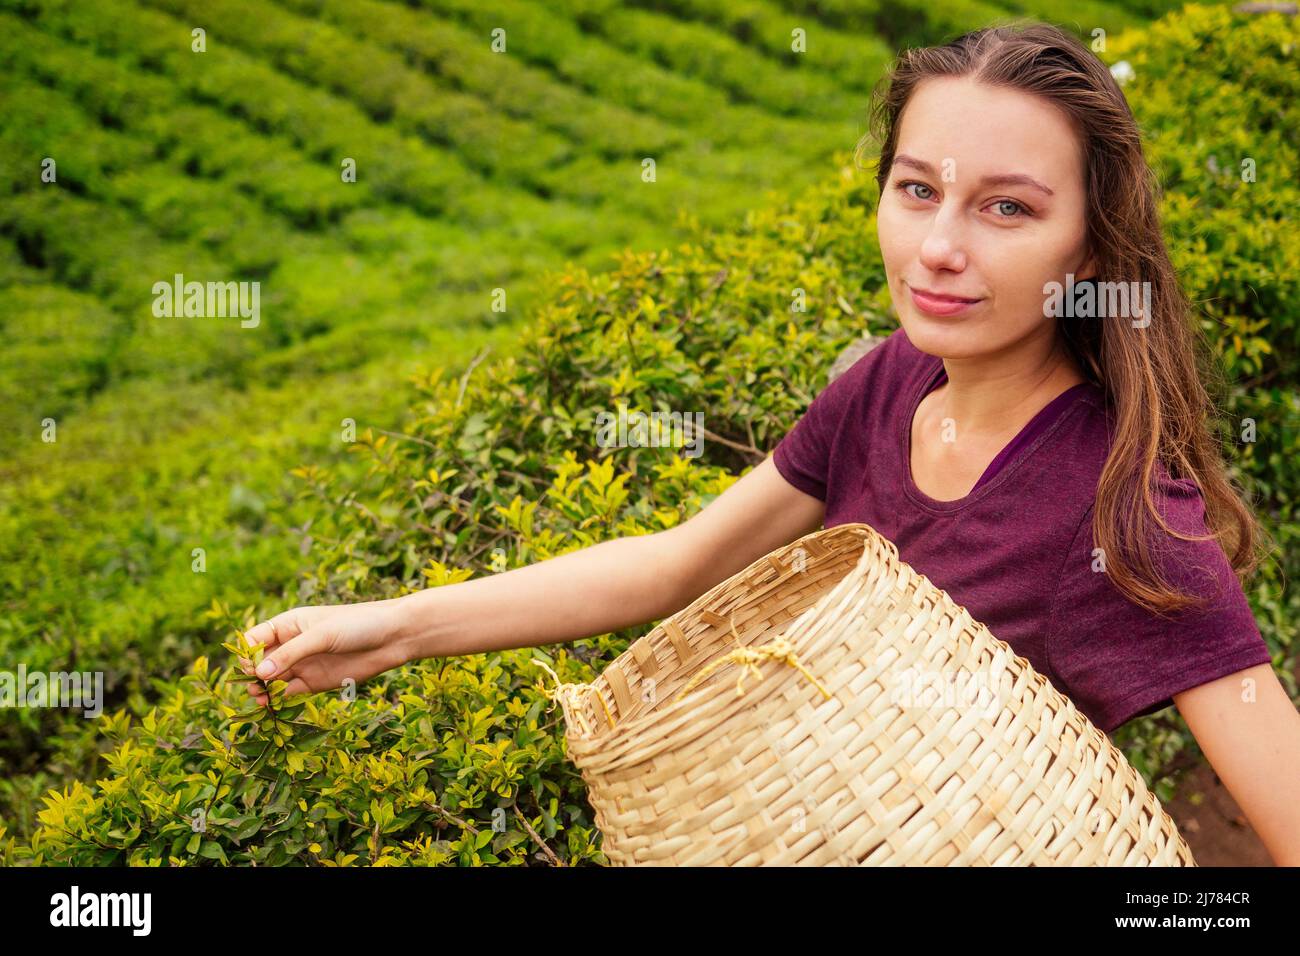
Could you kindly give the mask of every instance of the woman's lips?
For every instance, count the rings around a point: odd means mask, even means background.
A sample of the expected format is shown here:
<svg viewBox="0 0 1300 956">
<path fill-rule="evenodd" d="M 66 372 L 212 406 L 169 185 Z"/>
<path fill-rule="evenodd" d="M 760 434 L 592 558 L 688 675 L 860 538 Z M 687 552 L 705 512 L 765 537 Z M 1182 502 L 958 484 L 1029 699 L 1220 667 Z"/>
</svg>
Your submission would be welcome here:
<svg viewBox="0 0 1300 956">
<path fill-rule="evenodd" d="M 943 316 L 955 315 L 968 309 L 982 301 L 981 299 L 967 299 L 930 293 L 908 286 L 909 292 L 914 303 L 918 309 L 929 314 Z"/>
</svg>

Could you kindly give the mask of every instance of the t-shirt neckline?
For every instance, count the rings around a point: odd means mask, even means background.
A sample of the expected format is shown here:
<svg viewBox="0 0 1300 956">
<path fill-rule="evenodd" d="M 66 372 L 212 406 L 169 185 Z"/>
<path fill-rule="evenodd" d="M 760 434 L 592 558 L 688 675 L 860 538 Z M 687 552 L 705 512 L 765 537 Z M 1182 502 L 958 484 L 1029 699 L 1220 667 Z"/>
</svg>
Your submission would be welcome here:
<svg viewBox="0 0 1300 956">
<path fill-rule="evenodd" d="M 912 424 L 921 401 L 932 389 L 944 370 L 942 359 L 934 356 L 934 366 L 920 378 L 920 384 L 912 393 L 902 425 L 902 484 L 907 496 L 920 506 L 931 511 L 949 513 L 959 511 L 983 499 L 1038 449 L 1044 441 L 1061 423 L 1069 406 L 1084 393 L 1095 387 L 1089 382 L 1079 383 L 1064 391 L 1045 406 L 996 455 L 971 491 L 964 497 L 948 501 L 934 499 L 920 490 L 913 480 L 910 461 Z M 1034 429 L 1042 430 L 1028 447 L 1017 450 L 1023 436 Z M 996 473 L 985 482 L 985 475 L 996 466 Z M 1009 452 L 1012 460 L 1005 460 Z"/>
</svg>

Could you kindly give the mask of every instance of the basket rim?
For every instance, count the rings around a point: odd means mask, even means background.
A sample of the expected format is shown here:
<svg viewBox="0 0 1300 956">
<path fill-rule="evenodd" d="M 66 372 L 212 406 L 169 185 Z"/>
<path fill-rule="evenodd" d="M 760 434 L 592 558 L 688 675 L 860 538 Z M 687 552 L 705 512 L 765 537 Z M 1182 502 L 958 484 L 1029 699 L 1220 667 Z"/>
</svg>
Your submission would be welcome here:
<svg viewBox="0 0 1300 956">
<path fill-rule="evenodd" d="M 768 639 L 784 636 L 800 622 L 817 613 L 820 607 L 832 598 L 868 556 L 869 545 L 874 535 L 893 549 L 892 542 L 864 522 L 850 522 L 812 532 L 766 554 L 696 598 L 692 603 L 659 622 L 653 629 L 633 642 L 590 681 L 578 686 L 601 693 L 605 670 L 628 659 L 633 660 L 632 648 L 642 641 L 648 641 L 662 629 L 664 622 L 698 611 L 734 582 L 776 555 L 784 555 L 812 537 L 820 538 L 834 534 L 861 552 L 852 566 L 796 617 L 784 623 L 779 633 Z M 595 720 L 597 730 L 584 735 L 566 719 L 566 736 L 584 746 L 610 743 L 622 733 L 630 734 L 676 717 L 687 707 L 698 707 L 707 699 L 733 691 L 725 681 L 710 678 L 682 697 L 641 715 L 616 722 L 612 727 L 605 721 Z M 780 666 L 780 677 L 805 679 L 795 668 Z M 765 673 L 759 684 L 769 689 L 775 686 L 769 683 L 778 672 Z M 835 552 L 829 552 L 819 560 L 833 559 Z M 755 689 L 752 685 L 742 696 L 748 698 Z M 832 547 L 840 545 L 838 539 Z"/>
</svg>

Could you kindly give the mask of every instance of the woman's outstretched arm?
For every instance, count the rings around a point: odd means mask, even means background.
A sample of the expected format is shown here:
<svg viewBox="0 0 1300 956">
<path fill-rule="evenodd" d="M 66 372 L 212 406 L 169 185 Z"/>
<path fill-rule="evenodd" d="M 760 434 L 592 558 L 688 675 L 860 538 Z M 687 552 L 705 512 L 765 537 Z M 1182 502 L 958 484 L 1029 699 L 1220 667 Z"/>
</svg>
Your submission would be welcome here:
<svg viewBox="0 0 1300 956">
<path fill-rule="evenodd" d="M 248 641 L 265 646 L 266 654 L 257 676 L 288 681 L 287 695 L 340 687 L 348 677 L 359 682 L 379 672 L 420 658 L 452 656 L 570 641 L 660 619 L 684 607 L 709 588 L 773 550 L 821 526 L 825 504 L 792 486 L 780 475 L 769 456 L 683 525 L 652 534 L 613 539 L 521 568 L 387 600 L 360 604 L 293 608 L 249 630 Z M 250 693 L 265 700 L 262 687 L 250 684 Z"/>
<path fill-rule="evenodd" d="M 765 554 L 818 526 L 821 511 L 796 499 L 809 497 L 787 485 L 769 458 L 682 525 L 653 534 L 609 540 L 529 566 L 411 595 L 401 637 L 408 644 L 408 659 L 565 642 L 661 619 L 689 604 L 696 597 Z"/>
</svg>

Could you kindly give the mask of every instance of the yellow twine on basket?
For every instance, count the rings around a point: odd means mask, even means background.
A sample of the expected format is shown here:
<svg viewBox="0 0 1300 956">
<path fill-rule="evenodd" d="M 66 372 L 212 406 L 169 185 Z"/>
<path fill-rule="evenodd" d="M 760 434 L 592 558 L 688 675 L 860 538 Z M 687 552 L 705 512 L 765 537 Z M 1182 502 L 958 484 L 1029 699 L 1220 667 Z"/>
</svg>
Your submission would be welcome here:
<svg viewBox="0 0 1300 956">
<path fill-rule="evenodd" d="M 832 696 L 798 659 L 791 642 L 783 636 L 776 638 L 767 644 L 756 648 L 740 647 L 740 640 L 735 625 L 733 612 L 730 619 L 730 626 L 737 645 L 737 649 L 715 660 L 695 674 L 673 701 L 678 702 L 693 687 L 716 668 L 728 663 L 736 663 L 742 665 L 737 680 L 737 696 L 743 696 L 743 682 L 747 674 L 752 672 L 759 681 L 765 677 L 757 664 L 765 660 L 774 660 L 785 663 L 797 669 L 815 685 L 828 700 Z"/>
<path fill-rule="evenodd" d="M 556 682 L 556 686 L 549 691 L 543 684 L 541 691 L 550 699 L 569 703 L 584 735 L 589 735 L 591 731 L 583 715 L 583 707 L 585 703 L 580 694 L 594 689 L 590 684 L 561 682 L 554 670 L 538 657 L 533 661 L 546 670 Z M 602 695 L 597 692 L 597 696 L 604 710 L 611 729 L 615 726 L 615 721 Z"/>
</svg>

